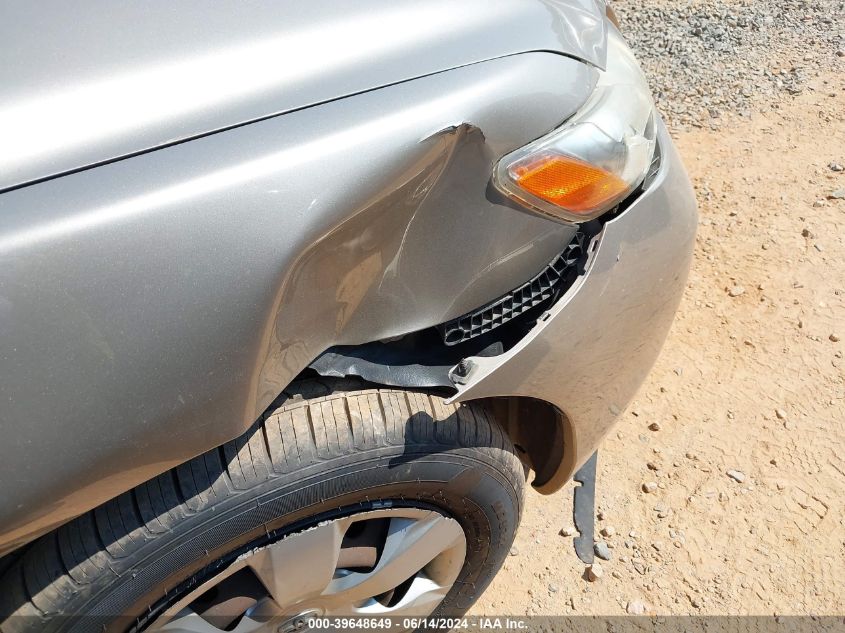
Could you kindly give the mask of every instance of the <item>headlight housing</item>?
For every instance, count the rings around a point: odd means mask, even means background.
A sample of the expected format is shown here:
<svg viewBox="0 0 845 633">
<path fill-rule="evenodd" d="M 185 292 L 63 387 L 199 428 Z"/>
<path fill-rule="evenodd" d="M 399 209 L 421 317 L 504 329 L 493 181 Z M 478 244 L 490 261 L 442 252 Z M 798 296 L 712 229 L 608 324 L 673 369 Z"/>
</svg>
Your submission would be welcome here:
<svg viewBox="0 0 845 633">
<path fill-rule="evenodd" d="M 555 218 L 573 222 L 581 222 L 593 219 L 613 207 L 642 183 L 654 154 L 656 139 L 655 108 L 647 82 L 631 51 L 615 28 L 608 26 L 607 69 L 600 74 L 595 90 L 585 105 L 561 127 L 547 135 L 503 157 L 494 169 L 494 181 L 499 189 L 522 204 Z"/>
</svg>

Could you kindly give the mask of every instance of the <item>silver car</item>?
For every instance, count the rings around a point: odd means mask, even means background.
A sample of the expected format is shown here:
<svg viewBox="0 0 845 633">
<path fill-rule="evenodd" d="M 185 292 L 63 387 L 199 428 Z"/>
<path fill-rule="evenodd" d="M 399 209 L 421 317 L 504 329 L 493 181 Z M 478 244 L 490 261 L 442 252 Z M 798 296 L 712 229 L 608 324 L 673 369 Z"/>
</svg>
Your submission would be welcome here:
<svg viewBox="0 0 845 633">
<path fill-rule="evenodd" d="M 527 479 L 540 494 L 554 494 L 588 461 L 636 392 L 660 350 L 685 285 L 696 228 L 696 208 L 688 178 L 651 98 L 647 83 L 603 0 L 486 0 L 251 2 L 4 2 L 0 24 L 0 514 L 0 631 L 280 632 L 322 627 L 340 617 L 367 616 L 414 629 L 423 615 L 452 617 L 467 611 L 495 575 L 515 538 Z"/>
</svg>

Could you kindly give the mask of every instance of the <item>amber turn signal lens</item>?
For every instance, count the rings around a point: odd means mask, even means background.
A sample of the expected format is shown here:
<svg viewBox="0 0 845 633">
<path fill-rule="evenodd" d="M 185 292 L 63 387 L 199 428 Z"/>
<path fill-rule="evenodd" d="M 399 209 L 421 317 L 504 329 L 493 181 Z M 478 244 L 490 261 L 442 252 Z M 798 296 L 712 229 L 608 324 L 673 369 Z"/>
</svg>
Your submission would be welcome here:
<svg viewBox="0 0 845 633">
<path fill-rule="evenodd" d="M 589 214 L 599 208 L 608 206 L 625 194 L 629 188 L 628 184 L 615 175 L 595 166 L 572 157 L 555 154 L 546 154 L 539 156 L 530 156 L 509 167 L 510 176 L 519 187 L 536 197 L 576 214 Z"/>
</svg>

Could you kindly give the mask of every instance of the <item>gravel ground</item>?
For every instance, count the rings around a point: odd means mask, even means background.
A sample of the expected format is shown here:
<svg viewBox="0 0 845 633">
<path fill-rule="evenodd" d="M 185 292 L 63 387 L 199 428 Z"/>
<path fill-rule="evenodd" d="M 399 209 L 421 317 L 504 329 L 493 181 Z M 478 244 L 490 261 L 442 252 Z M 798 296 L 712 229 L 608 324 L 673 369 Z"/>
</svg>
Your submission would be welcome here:
<svg viewBox="0 0 845 633">
<path fill-rule="evenodd" d="M 636 52 L 651 82 L 658 106 L 673 130 L 680 130 L 687 126 L 720 126 L 725 118 L 751 115 L 756 111 L 780 107 L 784 100 L 801 93 L 810 79 L 831 71 L 845 72 L 845 3 L 840 0 L 727 0 L 681 0 L 674 2 L 663 0 L 617 0 L 614 5 L 621 21 L 623 33 Z"/>
<path fill-rule="evenodd" d="M 617 0 L 623 31 L 639 52 L 697 192 L 701 222 L 688 287 L 663 353 L 634 402 L 600 450 L 597 497 L 597 546 L 600 568 L 584 568 L 572 551 L 571 485 L 552 498 L 529 493 L 516 544 L 499 575 L 471 612 L 476 615 L 690 615 L 844 614 L 845 590 L 845 214 L 845 59 L 835 54 L 844 47 L 845 5 L 838 1 L 757 0 L 729 4 L 717 1 Z"/>
</svg>

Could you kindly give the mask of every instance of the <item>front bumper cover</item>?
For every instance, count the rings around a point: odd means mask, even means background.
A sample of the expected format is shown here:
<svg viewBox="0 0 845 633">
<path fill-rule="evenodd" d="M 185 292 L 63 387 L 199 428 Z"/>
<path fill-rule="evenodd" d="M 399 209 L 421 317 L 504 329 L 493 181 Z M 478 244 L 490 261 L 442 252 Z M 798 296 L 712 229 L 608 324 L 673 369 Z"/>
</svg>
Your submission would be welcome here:
<svg viewBox="0 0 845 633">
<path fill-rule="evenodd" d="M 592 244 L 586 271 L 520 342 L 504 354 L 493 357 L 474 357 L 453 401 L 493 397 L 530 397 L 551 403 L 563 414 L 564 458 L 551 478 L 533 483 L 538 490 L 548 494 L 561 488 L 593 453 L 642 384 L 660 352 L 685 287 L 695 239 L 697 212 L 693 190 L 675 147 L 661 121 L 657 135 L 663 158 L 659 174 L 637 200 L 618 217 L 607 222 Z"/>
</svg>

